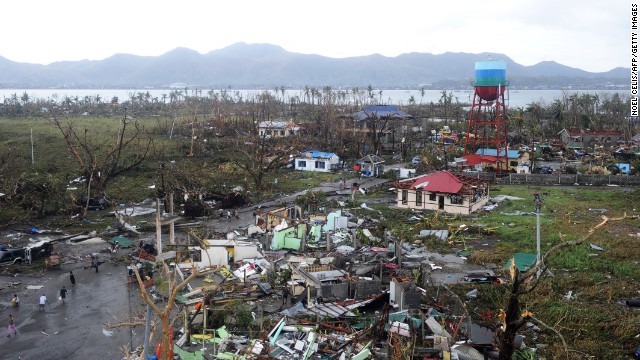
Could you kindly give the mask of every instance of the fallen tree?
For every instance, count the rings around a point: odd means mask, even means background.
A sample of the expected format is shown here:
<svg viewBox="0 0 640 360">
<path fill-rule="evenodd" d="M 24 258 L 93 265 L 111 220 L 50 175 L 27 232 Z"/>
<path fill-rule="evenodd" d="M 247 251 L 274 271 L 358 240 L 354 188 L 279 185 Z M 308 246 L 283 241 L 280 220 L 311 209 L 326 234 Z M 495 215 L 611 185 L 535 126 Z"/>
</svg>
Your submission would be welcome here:
<svg viewBox="0 0 640 360">
<path fill-rule="evenodd" d="M 555 253 L 562 249 L 574 246 L 580 245 L 588 239 L 598 230 L 613 221 L 621 221 L 627 219 L 639 219 L 638 215 L 629 216 L 625 213 L 622 217 L 610 218 L 601 214 L 602 221 L 593 227 L 583 236 L 578 239 L 562 242 L 554 246 L 546 252 L 539 262 L 525 271 L 520 273 L 512 258 L 510 270 L 511 284 L 507 309 L 501 316 L 503 324 L 502 334 L 499 339 L 500 347 L 499 360 L 511 360 L 515 349 L 514 345 L 517 332 L 525 325 L 527 321 L 533 320 L 539 323 L 548 329 L 552 329 L 562 340 L 565 350 L 565 355 L 568 359 L 569 350 L 561 334 L 551 327 L 540 320 L 533 317 L 533 313 L 522 309 L 520 301 L 521 297 L 534 291 L 548 269 L 545 259 L 547 259 Z"/>
</svg>

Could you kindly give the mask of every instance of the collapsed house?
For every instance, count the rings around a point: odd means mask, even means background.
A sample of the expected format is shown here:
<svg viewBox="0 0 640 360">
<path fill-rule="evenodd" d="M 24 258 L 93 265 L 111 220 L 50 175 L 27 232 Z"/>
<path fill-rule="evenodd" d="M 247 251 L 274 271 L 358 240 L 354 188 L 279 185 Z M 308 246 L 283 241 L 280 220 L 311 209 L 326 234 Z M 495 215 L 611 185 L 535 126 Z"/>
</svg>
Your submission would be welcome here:
<svg viewBox="0 0 640 360">
<path fill-rule="evenodd" d="M 189 270 L 196 268 L 203 270 L 210 268 L 219 266 L 228 267 L 237 262 L 246 259 L 264 258 L 259 244 L 252 242 L 237 240 L 204 240 L 205 246 L 192 246 L 188 247 L 188 253 L 185 259 L 176 265 L 183 270 Z"/>
</svg>

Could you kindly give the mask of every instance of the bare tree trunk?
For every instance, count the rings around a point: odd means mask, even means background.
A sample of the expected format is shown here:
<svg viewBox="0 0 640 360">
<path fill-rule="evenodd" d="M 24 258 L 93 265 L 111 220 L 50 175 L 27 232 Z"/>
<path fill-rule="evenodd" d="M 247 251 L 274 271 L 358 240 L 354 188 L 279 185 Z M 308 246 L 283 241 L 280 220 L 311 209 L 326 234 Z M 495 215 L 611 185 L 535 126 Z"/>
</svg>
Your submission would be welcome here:
<svg viewBox="0 0 640 360">
<path fill-rule="evenodd" d="M 91 172 L 90 175 L 89 180 L 87 184 L 87 197 L 83 211 L 82 217 L 85 218 L 86 218 L 90 201 L 90 193 L 91 185 L 93 177 L 93 172 Z"/>
</svg>

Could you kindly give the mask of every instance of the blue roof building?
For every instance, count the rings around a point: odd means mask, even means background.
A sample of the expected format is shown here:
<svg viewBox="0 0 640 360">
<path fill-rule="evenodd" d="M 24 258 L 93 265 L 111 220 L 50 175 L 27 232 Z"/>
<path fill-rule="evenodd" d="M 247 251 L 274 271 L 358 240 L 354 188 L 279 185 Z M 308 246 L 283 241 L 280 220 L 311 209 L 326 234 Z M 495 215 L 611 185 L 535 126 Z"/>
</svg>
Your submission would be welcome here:
<svg viewBox="0 0 640 360">
<path fill-rule="evenodd" d="M 476 151 L 476 154 L 481 155 L 485 155 L 497 157 L 497 156 L 504 156 L 504 150 L 501 150 L 500 155 L 498 155 L 497 150 L 495 149 L 485 148 L 481 148 Z M 512 159 L 518 159 L 520 156 L 519 150 L 507 150 L 507 158 Z"/>
<path fill-rule="evenodd" d="M 399 110 L 397 106 L 393 105 L 368 105 L 370 106 L 365 106 L 364 110 L 351 114 L 354 119 L 362 121 L 368 119 L 381 119 L 385 118 L 398 119 L 408 119 L 413 118 L 413 116 L 401 110 Z"/>
<path fill-rule="evenodd" d="M 329 172 L 338 168 L 341 160 L 337 154 L 330 152 L 324 152 L 317 150 L 311 150 L 309 151 L 301 152 L 300 156 L 294 158 L 294 170 L 306 171 Z"/>
</svg>

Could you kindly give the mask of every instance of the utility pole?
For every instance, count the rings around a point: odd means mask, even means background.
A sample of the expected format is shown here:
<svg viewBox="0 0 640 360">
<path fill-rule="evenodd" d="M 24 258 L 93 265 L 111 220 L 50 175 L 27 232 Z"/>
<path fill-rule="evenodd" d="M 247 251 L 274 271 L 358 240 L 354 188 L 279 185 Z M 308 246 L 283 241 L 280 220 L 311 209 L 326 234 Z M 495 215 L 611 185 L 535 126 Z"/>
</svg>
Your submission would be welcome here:
<svg viewBox="0 0 640 360">
<path fill-rule="evenodd" d="M 32 164 L 36 163 L 35 162 L 34 157 L 34 151 L 33 134 L 33 130 L 31 127 L 30 131 L 31 135 L 31 152 Z"/>
<path fill-rule="evenodd" d="M 538 264 L 541 260 L 541 248 L 540 241 L 541 243 L 540 234 L 540 212 L 542 203 L 542 199 L 538 192 L 534 192 L 534 199 L 536 207 L 536 238 L 537 258 L 537 262 Z"/>
</svg>

